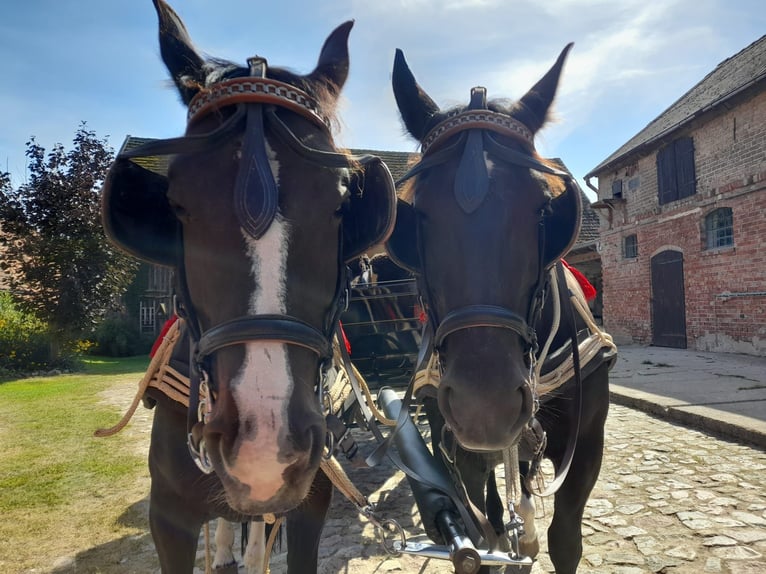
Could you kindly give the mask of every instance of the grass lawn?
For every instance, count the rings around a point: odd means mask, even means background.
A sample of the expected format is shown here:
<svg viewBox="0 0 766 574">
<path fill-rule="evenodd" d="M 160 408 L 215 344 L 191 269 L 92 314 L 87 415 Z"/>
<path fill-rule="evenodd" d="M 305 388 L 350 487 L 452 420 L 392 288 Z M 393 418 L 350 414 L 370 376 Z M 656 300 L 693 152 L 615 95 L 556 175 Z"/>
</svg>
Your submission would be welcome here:
<svg viewBox="0 0 766 574">
<path fill-rule="evenodd" d="M 111 438 L 93 438 L 93 430 L 115 424 L 122 414 L 119 407 L 105 401 L 103 394 L 116 388 L 129 400 L 149 361 L 146 357 L 119 359 L 91 357 L 85 360 L 84 373 L 13 380 L 0 384 L 0 543 L 0 573 L 25 572 L 32 568 L 37 572 L 111 572 L 110 567 L 82 567 L 79 561 L 67 565 L 65 557 L 73 557 L 81 550 L 124 537 L 145 538 L 144 500 L 148 493 L 148 471 L 145 457 L 136 443 L 136 435 L 126 431 Z M 147 444 L 149 435 L 145 433 L 139 438 Z"/>
</svg>

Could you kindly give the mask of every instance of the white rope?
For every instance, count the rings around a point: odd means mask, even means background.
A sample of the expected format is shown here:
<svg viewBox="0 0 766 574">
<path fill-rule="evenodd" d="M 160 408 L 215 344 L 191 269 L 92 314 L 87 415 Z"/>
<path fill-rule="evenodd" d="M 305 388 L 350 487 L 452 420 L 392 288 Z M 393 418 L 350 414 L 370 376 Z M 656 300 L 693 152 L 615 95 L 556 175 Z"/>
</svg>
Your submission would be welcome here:
<svg viewBox="0 0 766 574">
<path fill-rule="evenodd" d="M 550 285 L 551 283 L 552 296 L 554 307 L 554 315 L 549 335 L 537 361 L 535 368 L 533 386 L 533 390 L 540 378 L 540 373 L 544 362 L 551 345 L 560 326 L 561 308 L 558 283 L 555 276 L 554 267 L 550 271 L 551 278 Z"/>
</svg>

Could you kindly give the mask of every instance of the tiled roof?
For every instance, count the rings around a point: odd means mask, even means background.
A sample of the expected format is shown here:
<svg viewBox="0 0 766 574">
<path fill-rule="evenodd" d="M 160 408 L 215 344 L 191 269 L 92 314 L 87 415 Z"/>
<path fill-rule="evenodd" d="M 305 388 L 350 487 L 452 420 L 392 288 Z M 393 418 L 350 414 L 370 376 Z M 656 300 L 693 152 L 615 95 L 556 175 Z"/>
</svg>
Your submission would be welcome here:
<svg viewBox="0 0 766 574">
<path fill-rule="evenodd" d="M 132 158 L 132 161 L 140 165 L 145 168 L 165 176 L 168 168 L 169 156 L 152 156 L 150 157 Z M 154 138 L 142 138 L 128 135 L 119 151 L 121 153 L 132 150 L 148 142 L 154 141 Z"/>
<path fill-rule="evenodd" d="M 387 165 L 395 182 L 408 172 L 410 166 L 419 160 L 420 154 L 416 152 L 410 152 L 390 151 L 363 149 L 350 149 L 350 153 L 361 155 L 366 154 L 375 155 L 381 158 Z"/>
<path fill-rule="evenodd" d="M 402 177 L 419 158 L 421 154 L 413 152 L 391 151 L 364 149 L 349 149 L 350 153 L 358 155 L 368 154 L 378 156 L 387 164 L 395 181 Z M 574 249 L 588 245 L 599 239 L 599 219 L 595 212 L 590 206 L 590 201 L 573 178 L 576 188 L 580 194 L 583 206 L 582 221 L 580 233 Z M 166 174 L 168 165 L 167 156 L 132 159 L 137 163 L 160 174 Z M 131 150 L 143 144 L 153 140 L 149 138 L 144 138 L 128 136 L 119 152 Z M 569 171 L 561 159 L 553 157 L 553 161 L 563 169 Z"/>
<path fill-rule="evenodd" d="M 699 115 L 723 103 L 748 88 L 766 80 L 766 35 L 739 52 L 720 63 L 716 68 L 625 144 L 589 172 L 585 177 L 592 177 L 607 169 L 638 149 L 653 144 L 663 137 L 683 126 Z"/>
</svg>

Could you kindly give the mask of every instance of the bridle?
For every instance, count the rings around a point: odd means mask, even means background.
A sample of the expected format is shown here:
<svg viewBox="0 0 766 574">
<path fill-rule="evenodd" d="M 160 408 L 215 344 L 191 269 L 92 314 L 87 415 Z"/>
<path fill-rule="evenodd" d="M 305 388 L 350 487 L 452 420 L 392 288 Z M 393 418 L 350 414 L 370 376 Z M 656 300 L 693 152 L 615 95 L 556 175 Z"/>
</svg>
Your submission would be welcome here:
<svg viewBox="0 0 766 574">
<path fill-rule="evenodd" d="M 469 214 L 480 206 L 488 191 L 488 177 L 484 153 L 488 153 L 501 161 L 570 180 L 570 174 L 547 165 L 533 155 L 534 135 L 524 124 L 509 116 L 487 109 L 486 88 L 474 87 L 471 91 L 471 100 L 467 109 L 453 114 L 438 124 L 422 139 L 422 159 L 397 182 L 397 186 L 415 176 L 455 158 L 462 152 L 453 190 L 456 201 L 465 213 Z M 523 340 L 532 365 L 538 347 L 537 336 L 534 326 L 540 316 L 549 278 L 549 262 L 545 261 L 545 218 L 550 210 L 550 197 L 538 214 L 538 273 L 533 294 L 525 317 L 506 307 L 491 305 L 469 305 L 452 310 L 439 320 L 432 305 L 427 305 L 431 328 L 435 329 L 433 340 L 434 349 L 438 351 L 448 336 L 462 330 L 479 327 L 491 327 L 511 330 Z M 509 137 L 522 144 L 526 151 L 518 151 L 499 142 L 493 134 Z M 428 300 L 431 293 L 424 273 L 418 273 L 421 290 Z M 416 230 L 419 261 L 424 262 L 419 226 Z M 458 140 L 445 147 L 447 140 L 458 134 Z"/>
<path fill-rule="evenodd" d="M 313 97 L 294 86 L 266 77 L 267 65 L 265 58 L 249 58 L 250 76 L 223 81 L 202 91 L 193 98 L 188 107 L 188 126 L 192 125 L 204 116 L 234 106 L 234 111 L 219 127 L 208 133 L 153 141 L 121 154 L 118 158 L 134 158 L 164 155 L 189 154 L 214 149 L 234 134 L 244 131 L 241 159 L 234 191 L 235 210 L 242 228 L 256 240 L 268 230 L 276 215 L 279 190 L 270 167 L 265 145 L 267 131 L 307 162 L 326 168 L 357 168 L 376 158 L 372 156 L 355 156 L 307 147 L 277 115 L 276 108 L 284 108 L 296 113 L 329 134 L 329 128 Z M 192 457 L 202 472 L 209 473 L 213 470 L 198 423 L 207 423 L 214 401 L 208 365 L 210 358 L 221 349 L 254 341 L 272 341 L 309 349 L 318 356 L 320 366 L 317 377 L 321 404 L 322 378 L 332 357 L 332 340 L 339 317 L 346 305 L 348 289 L 342 244 L 339 240 L 338 265 L 339 275 L 330 309 L 321 330 L 298 318 L 282 314 L 265 314 L 241 316 L 203 330 L 190 297 L 184 268 L 183 241 L 178 237 L 176 313 L 189 325 L 191 343 L 189 407 L 187 421 L 187 442 Z"/>
<path fill-rule="evenodd" d="M 563 178 L 570 192 L 577 193 L 570 174 L 540 161 L 534 154 L 534 134 L 522 123 L 509 116 L 487 109 L 486 88 L 476 87 L 471 90 L 471 100 L 468 109 L 454 113 L 438 124 L 422 139 L 423 158 L 397 182 L 397 186 L 416 175 L 454 159 L 461 152 L 453 193 L 458 205 L 468 215 L 481 205 L 488 191 L 488 177 L 485 158 L 485 152 L 503 162 Z M 547 196 L 547 201 L 538 214 L 538 273 L 532 297 L 525 317 L 508 308 L 492 305 L 468 305 L 451 310 L 440 321 L 432 305 L 427 305 L 431 292 L 423 270 L 413 269 L 425 298 L 429 316 L 423 339 L 430 349 L 420 349 L 423 356 L 438 353 L 449 335 L 469 328 L 488 327 L 507 329 L 519 335 L 526 347 L 535 410 L 539 407 L 535 379 L 536 365 L 538 358 L 538 338 L 534 326 L 540 318 L 551 280 L 566 286 L 563 267 L 558 260 L 564 253 L 559 254 L 551 260 L 546 260 L 546 217 L 551 214 L 551 198 Z M 553 482 L 539 496 L 547 496 L 555 492 L 563 483 L 571 465 L 579 432 L 582 386 L 577 334 L 573 308 L 569 305 L 572 350 L 576 391 L 574 402 L 576 413 L 564 455 Z M 421 267 L 425 259 L 419 225 L 415 225 L 417 254 Z M 523 151 L 511 148 L 498 141 L 493 134 L 511 138 L 522 144 Z M 538 463 L 545 447 L 545 433 L 536 425 L 542 434 L 533 463 Z M 528 426 L 536 437 L 534 413 Z M 447 140 L 457 135 L 457 141 L 446 146 Z M 527 487 L 534 492 L 528 480 Z M 555 264 L 555 273 L 550 271 Z"/>
</svg>

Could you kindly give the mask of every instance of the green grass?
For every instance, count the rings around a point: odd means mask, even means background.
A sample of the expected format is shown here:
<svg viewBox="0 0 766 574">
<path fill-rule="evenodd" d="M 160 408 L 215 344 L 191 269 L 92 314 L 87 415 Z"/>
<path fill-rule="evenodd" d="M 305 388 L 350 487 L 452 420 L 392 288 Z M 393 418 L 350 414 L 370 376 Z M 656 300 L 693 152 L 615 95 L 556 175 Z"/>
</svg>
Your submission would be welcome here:
<svg viewBox="0 0 766 574">
<path fill-rule="evenodd" d="M 128 474 L 138 465 L 146 462 L 132 457 L 114 460 L 115 442 L 121 442 L 119 438 L 96 439 L 92 436 L 94 429 L 112 424 L 116 418 L 115 408 L 100 403 L 98 392 L 126 378 L 137 382 L 148 362 L 141 357 L 122 360 L 108 359 L 87 359 L 85 373 L 48 377 L 30 378 L 7 382 L 0 386 L 0 438 L 0 512 L 28 506 L 64 504 L 85 486 L 83 479 L 96 488 L 113 483 Z"/>
<path fill-rule="evenodd" d="M 124 509 L 117 508 L 110 514 L 101 509 L 93 516 L 88 515 L 87 506 L 93 501 L 135 488 L 136 477 L 146 474 L 146 459 L 136 455 L 128 437 L 122 435 L 106 438 L 93 438 L 94 429 L 113 425 L 121 415 L 117 408 L 103 403 L 98 393 L 114 385 L 136 385 L 148 363 L 147 357 L 120 359 L 91 357 L 84 360 L 84 372 L 51 377 L 38 377 L 7 381 L 0 385 L 0 515 L 0 550 L 5 543 L 14 550 L 31 541 L 34 532 L 56 537 L 62 524 L 73 525 L 72 512 L 82 524 L 95 522 L 98 528 L 113 529 L 116 518 Z"/>
</svg>

